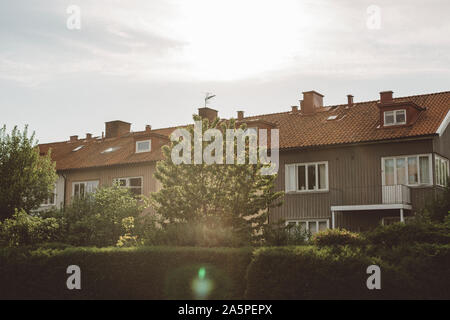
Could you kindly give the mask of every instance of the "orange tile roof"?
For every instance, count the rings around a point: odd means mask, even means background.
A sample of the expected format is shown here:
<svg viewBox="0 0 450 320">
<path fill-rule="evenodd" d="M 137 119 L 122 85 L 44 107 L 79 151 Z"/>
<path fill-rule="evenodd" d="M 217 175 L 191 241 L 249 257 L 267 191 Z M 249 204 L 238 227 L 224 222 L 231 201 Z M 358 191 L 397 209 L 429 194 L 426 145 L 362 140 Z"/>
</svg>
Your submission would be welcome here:
<svg viewBox="0 0 450 320">
<path fill-rule="evenodd" d="M 380 128 L 380 114 L 377 105 L 379 101 L 373 101 L 354 103 L 352 107 L 346 109 L 347 104 L 324 107 L 319 111 L 313 114 L 304 115 L 300 113 L 285 112 L 247 117 L 243 120 L 254 119 L 260 119 L 275 123 L 280 131 L 280 148 L 282 149 L 356 143 L 422 136 L 435 134 L 441 123 L 450 109 L 450 92 L 442 92 L 393 99 L 395 103 L 410 101 L 427 109 L 412 126 L 384 128 Z M 333 115 L 337 116 L 335 120 L 326 120 Z"/>
<path fill-rule="evenodd" d="M 280 131 L 280 149 L 300 148 L 318 146 L 359 143 L 365 142 L 417 137 L 435 134 L 450 109 L 450 92 L 445 92 L 398 98 L 393 99 L 396 103 L 410 101 L 426 109 L 413 126 L 380 128 L 380 115 L 377 101 L 355 103 L 350 108 L 346 108 L 347 104 L 323 107 L 317 113 L 304 115 L 300 112 L 285 112 L 246 117 L 242 121 L 253 121 L 258 120 L 275 124 Z M 186 126 L 178 126 L 167 128 L 155 129 L 150 132 L 133 132 L 117 138 L 104 139 L 80 140 L 73 142 L 59 142 L 39 145 L 41 154 L 52 148 L 52 158 L 56 163 L 57 170 L 64 170 L 128 164 L 156 161 L 162 159 L 161 146 L 168 142 L 167 138 L 175 129 Z M 135 140 L 146 136 L 152 136 L 152 151 L 144 153 L 135 153 Z M 101 153 L 108 148 L 117 148 L 117 150 L 107 153 Z M 332 115 L 336 116 L 336 120 L 326 120 Z M 72 151 L 77 147 L 83 145 L 79 151 Z"/>
</svg>

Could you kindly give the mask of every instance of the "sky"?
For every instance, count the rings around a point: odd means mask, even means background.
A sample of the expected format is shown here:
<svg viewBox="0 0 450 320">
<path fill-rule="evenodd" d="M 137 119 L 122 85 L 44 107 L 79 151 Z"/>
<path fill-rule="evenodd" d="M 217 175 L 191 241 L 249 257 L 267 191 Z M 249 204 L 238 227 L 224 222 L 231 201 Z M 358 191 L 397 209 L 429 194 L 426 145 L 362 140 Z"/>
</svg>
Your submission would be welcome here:
<svg viewBox="0 0 450 320">
<path fill-rule="evenodd" d="M 158 128 L 190 123 L 198 108 L 204 106 L 205 92 L 216 94 L 209 106 L 219 111 L 219 116 L 225 118 L 236 117 L 236 111 L 245 110 L 245 116 L 287 111 L 301 99 L 303 91 L 315 90 L 323 94 L 325 106 L 346 103 L 346 94 L 353 94 L 355 102 L 379 99 L 379 91 L 392 90 L 395 97 L 450 90 L 450 0 L 417 1 L 313 0 L 151 0 L 1 0 L 0 5 L 0 126 L 29 126 L 41 143 L 67 140 L 72 134 L 82 137 L 87 133 L 101 136 L 105 121 L 120 120 L 132 123 L 132 131 L 142 131 L 147 124 Z"/>
</svg>

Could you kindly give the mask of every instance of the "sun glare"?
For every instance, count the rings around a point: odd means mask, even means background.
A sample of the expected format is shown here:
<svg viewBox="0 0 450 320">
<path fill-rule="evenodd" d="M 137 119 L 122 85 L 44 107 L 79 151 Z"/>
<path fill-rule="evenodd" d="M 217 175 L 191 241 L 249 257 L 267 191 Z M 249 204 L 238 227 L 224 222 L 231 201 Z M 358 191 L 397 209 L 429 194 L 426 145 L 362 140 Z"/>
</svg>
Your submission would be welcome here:
<svg viewBox="0 0 450 320">
<path fill-rule="evenodd" d="M 301 5 L 298 1 L 286 0 L 279 2 L 271 0 L 232 0 L 224 1 L 202 0 L 181 1 L 178 8 L 181 16 L 177 23 L 175 31 L 186 44 L 182 52 L 183 61 L 189 66 L 190 72 L 195 78 L 202 80 L 233 80 L 257 75 L 268 71 L 277 70 L 290 63 L 292 58 L 306 48 L 304 39 L 309 23 L 302 11 Z"/>
</svg>

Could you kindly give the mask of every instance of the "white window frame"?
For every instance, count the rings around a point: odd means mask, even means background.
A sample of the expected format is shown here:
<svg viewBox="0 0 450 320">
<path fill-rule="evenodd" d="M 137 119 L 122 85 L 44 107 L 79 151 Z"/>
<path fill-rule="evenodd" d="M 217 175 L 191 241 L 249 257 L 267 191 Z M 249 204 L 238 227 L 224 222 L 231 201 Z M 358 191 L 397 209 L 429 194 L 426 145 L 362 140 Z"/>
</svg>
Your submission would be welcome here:
<svg viewBox="0 0 450 320">
<path fill-rule="evenodd" d="M 428 186 L 433 185 L 433 177 L 432 154 L 417 154 L 412 155 L 407 155 L 387 157 L 381 157 L 382 181 L 382 185 L 384 186 L 386 185 L 385 166 L 385 160 L 390 160 L 390 159 L 394 160 L 394 185 L 398 185 L 397 180 L 397 159 L 405 159 L 405 166 L 406 184 L 404 185 L 411 186 Z M 409 184 L 408 159 L 411 157 L 416 157 L 417 168 L 418 176 L 418 182 L 415 184 Z M 429 175 L 430 179 L 429 183 L 422 183 L 420 175 L 420 157 L 428 157 L 429 165 Z"/>
<path fill-rule="evenodd" d="M 136 189 L 140 188 L 141 190 L 140 196 L 144 194 L 143 189 L 144 180 L 143 176 L 136 176 L 134 177 L 121 177 L 115 178 L 114 177 L 113 182 L 115 182 L 119 180 L 124 180 L 126 181 L 126 185 L 124 186 L 120 186 L 123 188 L 132 189 Z M 130 180 L 133 179 L 141 179 L 141 184 L 139 187 L 135 186 L 130 186 Z"/>
<path fill-rule="evenodd" d="M 150 152 L 151 150 L 151 139 L 147 140 L 144 140 L 136 141 L 136 143 L 135 147 L 136 153 L 141 153 Z M 144 142 L 148 142 L 149 146 L 149 148 L 144 150 L 139 151 L 138 146 L 138 144 L 142 143 L 146 143 Z"/>
<path fill-rule="evenodd" d="M 445 187 L 448 182 L 448 177 L 450 173 L 449 171 L 450 167 L 448 159 L 439 155 L 435 154 L 435 165 L 434 163 L 435 171 L 435 177 L 436 185 L 440 186 Z M 446 175 L 442 175 L 442 170 L 441 172 L 442 164 L 446 167 Z"/>
<path fill-rule="evenodd" d="M 398 110 L 384 111 L 384 126 L 391 126 L 398 125 L 402 125 L 407 123 L 407 114 L 406 109 L 400 109 Z M 402 111 L 405 115 L 405 121 L 401 122 L 397 122 L 397 113 L 401 113 Z M 386 118 L 387 114 L 392 114 L 394 119 L 393 123 L 388 123 L 386 122 Z"/>
<path fill-rule="evenodd" d="M 299 223 L 306 223 L 306 229 L 305 231 L 309 232 L 309 224 L 311 223 L 315 223 L 316 225 L 316 233 L 320 232 L 319 229 L 319 222 L 326 222 L 327 226 L 327 229 L 330 229 L 330 223 L 329 219 L 289 219 L 291 220 L 286 220 L 285 225 L 287 226 L 291 223 L 295 223 L 296 227 L 297 225 L 298 227 Z"/>
<path fill-rule="evenodd" d="M 285 191 L 288 192 L 304 193 L 327 192 L 329 191 L 329 178 L 328 161 L 321 161 L 317 162 L 300 163 L 290 164 L 285 164 Z M 298 188 L 298 166 L 305 166 L 305 184 L 308 188 L 308 176 L 307 167 L 315 164 L 316 171 L 315 178 L 316 179 L 315 183 L 316 189 L 308 190 L 310 189 L 300 190 Z M 325 165 L 325 173 L 326 171 L 325 180 L 326 188 L 322 189 L 318 189 L 319 183 L 318 179 L 319 179 L 318 171 L 319 165 L 323 164 Z M 295 167 L 294 190 L 288 190 L 287 182 L 293 177 L 288 177 L 289 171 L 288 167 L 293 167 L 291 166 Z"/>
<path fill-rule="evenodd" d="M 72 197 L 76 196 L 75 195 L 75 185 L 80 184 L 78 185 L 84 184 L 84 193 L 85 191 L 84 195 L 88 194 L 89 193 L 94 193 L 95 191 L 99 186 L 99 180 L 88 180 L 86 181 L 78 181 L 72 182 Z M 93 184 L 91 183 L 96 183 L 96 187 L 94 188 L 92 192 L 90 192 L 87 190 L 88 184 Z"/>
</svg>

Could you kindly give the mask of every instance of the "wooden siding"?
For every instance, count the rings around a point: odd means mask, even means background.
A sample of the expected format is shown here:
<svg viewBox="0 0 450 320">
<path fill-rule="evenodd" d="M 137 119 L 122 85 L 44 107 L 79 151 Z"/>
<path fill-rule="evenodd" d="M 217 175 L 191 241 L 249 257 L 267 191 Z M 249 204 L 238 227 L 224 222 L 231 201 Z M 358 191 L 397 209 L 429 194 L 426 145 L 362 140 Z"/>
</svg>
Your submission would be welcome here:
<svg viewBox="0 0 450 320">
<path fill-rule="evenodd" d="M 111 186 L 114 178 L 139 177 L 143 177 L 143 193 L 145 196 L 149 196 L 151 192 L 156 191 L 158 186 L 156 179 L 152 176 L 155 170 L 155 163 L 148 163 L 146 164 L 125 165 L 97 168 L 83 169 L 63 172 L 66 178 L 66 189 L 65 196 L 66 204 L 70 203 L 73 194 L 72 187 L 73 183 L 76 182 L 99 180 L 99 186 Z"/>
<path fill-rule="evenodd" d="M 359 204 L 369 204 L 382 203 L 382 176 L 381 161 L 382 157 L 433 153 L 433 146 L 431 138 L 422 140 L 360 145 L 355 146 L 337 147 L 325 149 L 312 149 L 285 151 L 280 151 L 280 168 L 276 183 L 276 190 L 285 190 L 285 164 L 328 161 L 329 185 L 329 192 L 315 192 L 307 193 L 293 192 L 285 195 L 283 205 L 271 211 L 270 221 L 281 219 L 331 218 L 330 205 Z M 411 198 L 412 205 L 422 203 L 415 198 L 421 199 L 422 195 L 418 188 L 417 192 L 412 192 Z"/>
</svg>

